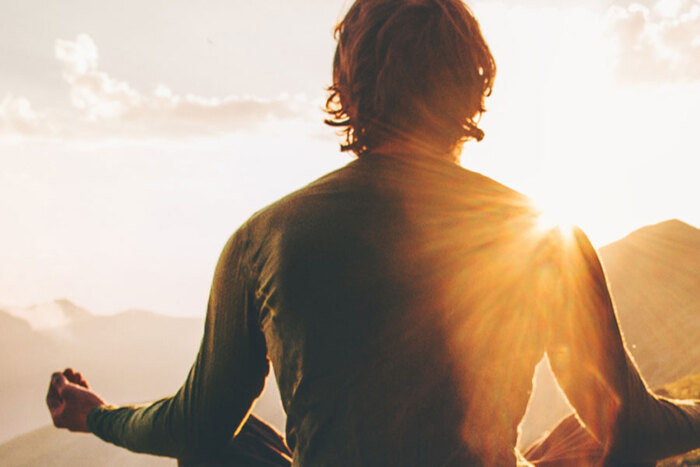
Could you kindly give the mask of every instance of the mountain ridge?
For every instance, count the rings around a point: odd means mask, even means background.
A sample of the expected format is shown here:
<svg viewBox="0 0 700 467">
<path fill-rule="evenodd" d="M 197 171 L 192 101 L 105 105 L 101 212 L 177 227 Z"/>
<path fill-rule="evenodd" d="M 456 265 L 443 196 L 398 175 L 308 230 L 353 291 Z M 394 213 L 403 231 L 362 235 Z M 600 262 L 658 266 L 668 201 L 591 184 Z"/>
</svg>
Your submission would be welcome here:
<svg viewBox="0 0 700 467">
<path fill-rule="evenodd" d="M 93 314 L 68 300 L 59 299 L 32 307 L 14 307 L 14 314 L 0 309 L 0 356 L 0 374 L 14 375 L 10 378 L 0 378 L 0 420 L 12 422 L 0 423 L 0 442 L 43 425 L 49 420 L 44 400 L 50 374 L 69 366 L 82 372 L 96 391 L 106 400 L 116 404 L 131 404 L 154 400 L 176 392 L 184 381 L 196 356 L 202 336 L 204 324 L 202 318 L 174 317 L 150 311 L 131 309 L 111 315 Z M 255 412 L 282 430 L 284 423 L 279 396 L 269 389 L 262 397 Z M 66 316 L 72 316 L 73 320 L 64 320 L 57 326 L 31 326 L 30 319 L 41 320 L 40 312 L 47 311 L 54 318 L 57 308 L 67 307 Z"/>
</svg>

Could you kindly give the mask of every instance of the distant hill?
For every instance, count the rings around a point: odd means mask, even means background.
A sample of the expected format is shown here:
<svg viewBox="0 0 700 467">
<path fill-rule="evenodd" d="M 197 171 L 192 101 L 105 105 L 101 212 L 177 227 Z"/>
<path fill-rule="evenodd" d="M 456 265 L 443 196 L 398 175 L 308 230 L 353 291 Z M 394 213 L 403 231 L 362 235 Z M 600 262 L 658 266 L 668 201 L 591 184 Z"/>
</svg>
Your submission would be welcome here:
<svg viewBox="0 0 700 467">
<path fill-rule="evenodd" d="M 627 345 L 639 365 L 646 380 L 653 388 L 700 371 L 700 274 L 700 230 L 677 220 L 673 220 L 639 229 L 621 240 L 601 248 L 600 253 L 619 313 L 619 317 Z"/>
<path fill-rule="evenodd" d="M 700 372 L 700 274 L 700 230 L 677 220 L 671 220 L 637 230 L 622 239 L 599 249 L 599 254 L 606 271 L 625 341 L 647 383 L 654 389 L 688 375 Z M 571 410 L 557 386 L 547 365 L 543 362 L 538 369 L 535 379 L 536 385 L 528 411 L 522 425 L 521 448 L 538 438 Z"/>
<path fill-rule="evenodd" d="M 169 317 L 145 311 L 133 310 L 110 316 L 94 315 L 67 300 L 57 301 L 25 308 L 0 309 L 0 374 L 5 375 L 0 381 L 0 442 L 47 424 L 50 420 L 44 402 L 50 374 L 69 366 L 83 372 L 93 388 L 109 402 L 120 404 L 146 402 L 175 392 L 183 382 L 195 357 L 202 337 L 203 323 L 202 319 Z M 257 405 L 256 413 L 281 429 L 284 423 L 284 417 L 276 390 L 267 392 Z"/>
<path fill-rule="evenodd" d="M 48 303 L 26 307 L 14 307 L 4 308 L 5 312 L 23 320 L 34 330 L 45 330 L 56 329 L 72 323 L 93 317 L 88 311 L 74 304 L 66 299 L 60 299 Z"/>
<path fill-rule="evenodd" d="M 90 434 L 76 434 L 56 429 L 52 426 L 46 426 L 29 433 L 20 436 L 0 445 L 0 465 L 8 467 L 32 466 L 51 467 L 85 466 L 106 467 L 173 467 L 177 464 L 174 459 L 145 455 L 136 454 L 105 442 Z"/>
<path fill-rule="evenodd" d="M 0 381 L 0 442 L 16 435 L 47 423 L 46 410 L 41 410 L 48 380 L 46 375 L 50 373 L 57 363 L 54 359 L 68 359 L 69 355 L 62 346 L 50 338 L 33 330 L 27 322 L 0 310 L 0 372 L 3 376 Z"/>
</svg>

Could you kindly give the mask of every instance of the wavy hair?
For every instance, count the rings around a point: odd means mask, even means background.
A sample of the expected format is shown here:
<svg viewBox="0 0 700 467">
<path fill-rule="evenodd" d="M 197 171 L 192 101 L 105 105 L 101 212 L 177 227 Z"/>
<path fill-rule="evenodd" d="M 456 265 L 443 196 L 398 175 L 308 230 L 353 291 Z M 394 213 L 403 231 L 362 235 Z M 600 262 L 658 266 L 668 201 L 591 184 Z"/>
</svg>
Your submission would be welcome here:
<svg viewBox="0 0 700 467">
<path fill-rule="evenodd" d="M 460 0 L 357 0 L 335 29 L 336 49 L 333 65 L 333 83 L 330 87 L 325 109 L 329 116 L 325 121 L 328 125 L 341 128 L 345 138 L 340 150 L 353 152 L 359 156 L 372 150 L 388 139 L 400 138 L 439 153 L 451 152 L 458 144 L 470 139 L 482 140 L 484 133 L 477 125 L 484 108 L 484 98 L 490 94 L 496 71 L 496 65 L 475 18 L 467 6 Z"/>
</svg>

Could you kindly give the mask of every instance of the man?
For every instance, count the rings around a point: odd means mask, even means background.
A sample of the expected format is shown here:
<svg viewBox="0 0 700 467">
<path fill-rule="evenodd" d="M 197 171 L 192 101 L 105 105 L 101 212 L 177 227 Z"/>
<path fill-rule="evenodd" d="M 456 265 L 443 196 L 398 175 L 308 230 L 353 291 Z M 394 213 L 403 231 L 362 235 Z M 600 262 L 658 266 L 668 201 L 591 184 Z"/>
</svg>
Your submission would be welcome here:
<svg viewBox="0 0 700 467">
<path fill-rule="evenodd" d="M 173 456 L 190 465 L 411 465 L 506 466 L 527 463 L 515 448 L 519 424 L 530 397 L 534 368 L 545 354 L 579 417 L 566 419 L 549 438 L 526 453 L 539 465 L 653 464 L 656 459 L 700 446 L 700 406 L 694 402 L 673 402 L 650 395 L 623 343 L 605 278 L 594 249 L 580 231 L 543 230 L 527 197 L 456 164 L 465 141 L 484 137 L 477 124 L 495 75 L 495 64 L 473 15 L 459 0 L 357 0 L 336 30 L 338 42 L 328 103 L 329 124 L 343 128 L 346 140 L 341 149 L 354 152 L 358 159 L 254 215 L 228 241 L 215 272 L 202 346 L 188 378 L 177 394 L 144 407 L 111 407 L 89 390 L 81 375 L 68 370 L 54 375 L 47 400 L 57 426 L 90 432 L 133 451 Z M 262 387 L 272 362 L 288 419 L 284 441 L 263 423 L 248 414 Z"/>
</svg>

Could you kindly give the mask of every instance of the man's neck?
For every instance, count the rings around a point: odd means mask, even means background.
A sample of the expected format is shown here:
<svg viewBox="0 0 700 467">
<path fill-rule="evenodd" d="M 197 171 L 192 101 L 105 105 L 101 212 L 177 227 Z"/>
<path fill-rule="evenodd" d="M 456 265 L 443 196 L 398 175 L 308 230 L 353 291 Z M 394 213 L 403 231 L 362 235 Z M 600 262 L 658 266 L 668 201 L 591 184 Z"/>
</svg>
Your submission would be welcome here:
<svg viewBox="0 0 700 467">
<path fill-rule="evenodd" d="M 420 144 L 420 142 L 410 142 L 401 140 L 391 139 L 383 142 L 371 151 L 374 153 L 381 154 L 403 154 L 417 156 L 434 158 L 459 164 L 463 145 L 462 143 L 458 143 L 452 150 L 445 152 L 436 151 L 434 147 L 427 144 Z"/>
</svg>

